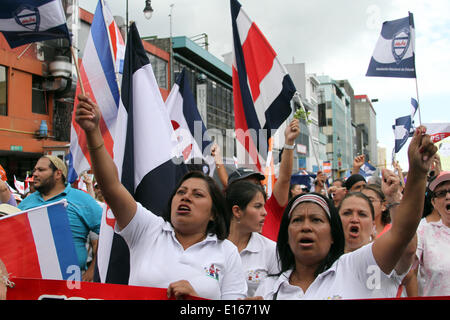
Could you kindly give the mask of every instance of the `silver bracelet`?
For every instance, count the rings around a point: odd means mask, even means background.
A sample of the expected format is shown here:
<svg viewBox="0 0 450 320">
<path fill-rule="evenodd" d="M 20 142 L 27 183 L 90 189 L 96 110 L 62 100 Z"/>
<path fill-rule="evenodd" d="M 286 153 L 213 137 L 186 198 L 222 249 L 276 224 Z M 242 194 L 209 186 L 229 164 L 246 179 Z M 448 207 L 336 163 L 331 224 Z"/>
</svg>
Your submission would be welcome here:
<svg viewBox="0 0 450 320">
<path fill-rule="evenodd" d="M 295 143 L 292 145 L 284 144 L 284 148 L 283 146 L 284 149 L 293 150 L 295 147 Z"/>
</svg>

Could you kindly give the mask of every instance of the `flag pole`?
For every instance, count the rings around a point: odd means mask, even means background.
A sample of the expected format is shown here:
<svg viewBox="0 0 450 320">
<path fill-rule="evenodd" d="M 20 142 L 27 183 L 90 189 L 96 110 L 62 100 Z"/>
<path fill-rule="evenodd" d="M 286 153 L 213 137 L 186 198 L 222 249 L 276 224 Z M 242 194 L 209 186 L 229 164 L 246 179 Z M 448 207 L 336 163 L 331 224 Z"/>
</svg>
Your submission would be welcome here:
<svg viewBox="0 0 450 320">
<path fill-rule="evenodd" d="M 421 113 L 420 109 L 422 108 L 420 107 L 419 94 L 418 87 L 417 74 L 415 78 L 416 90 L 416 94 L 418 105 L 419 121 L 420 125 L 422 124 L 421 117 Z"/>
<path fill-rule="evenodd" d="M 75 66 L 79 83 L 80 84 L 80 88 L 83 95 L 85 95 L 85 92 L 81 76 L 79 69 L 78 63 L 73 46 L 71 46 L 71 51 Z"/>
</svg>

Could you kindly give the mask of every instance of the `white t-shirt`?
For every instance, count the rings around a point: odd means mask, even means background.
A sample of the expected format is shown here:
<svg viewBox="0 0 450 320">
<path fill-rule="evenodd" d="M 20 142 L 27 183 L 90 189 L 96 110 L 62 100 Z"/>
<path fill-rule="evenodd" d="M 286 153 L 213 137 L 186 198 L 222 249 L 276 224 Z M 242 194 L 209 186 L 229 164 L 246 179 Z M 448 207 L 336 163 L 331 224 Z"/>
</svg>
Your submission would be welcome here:
<svg viewBox="0 0 450 320">
<path fill-rule="evenodd" d="M 219 299 L 230 300 L 246 297 L 247 287 L 239 254 L 235 245 L 228 240 L 218 240 L 216 235 L 209 235 L 202 241 L 191 246 L 185 250 L 183 248 L 176 238 L 174 230 L 170 223 L 152 213 L 137 203 L 137 212 L 129 224 L 118 233 L 124 238 L 130 249 L 130 273 L 129 284 L 131 285 L 166 288 L 173 282 L 181 280 L 187 280 L 199 296 L 208 299 Z"/>
<path fill-rule="evenodd" d="M 372 253 L 372 243 L 350 253 L 342 255 L 329 269 L 318 275 L 305 292 L 299 287 L 289 284 L 289 277 L 293 270 L 289 270 L 277 277 L 268 277 L 261 283 L 254 296 L 261 296 L 266 300 L 272 300 L 276 294 L 276 300 L 296 300 L 300 299 L 309 300 L 352 299 L 367 299 L 395 297 L 399 286 L 405 274 L 399 277 L 394 271 L 389 275 L 384 274 L 376 263 Z"/>
<path fill-rule="evenodd" d="M 240 252 L 243 268 L 246 278 L 248 287 L 248 291 L 247 295 L 250 297 L 254 296 L 255 291 L 263 279 L 267 277 L 268 274 L 275 274 L 279 273 L 279 269 L 276 254 L 276 242 L 269 239 L 256 232 L 253 232 L 248 243 L 246 248 Z"/>
<path fill-rule="evenodd" d="M 423 218 L 417 230 L 418 240 L 418 245 L 416 253 L 419 262 L 418 271 L 418 290 L 419 296 L 446 296 L 450 295 L 450 228 L 443 224 L 441 219 L 440 221 L 427 223 Z"/>
</svg>

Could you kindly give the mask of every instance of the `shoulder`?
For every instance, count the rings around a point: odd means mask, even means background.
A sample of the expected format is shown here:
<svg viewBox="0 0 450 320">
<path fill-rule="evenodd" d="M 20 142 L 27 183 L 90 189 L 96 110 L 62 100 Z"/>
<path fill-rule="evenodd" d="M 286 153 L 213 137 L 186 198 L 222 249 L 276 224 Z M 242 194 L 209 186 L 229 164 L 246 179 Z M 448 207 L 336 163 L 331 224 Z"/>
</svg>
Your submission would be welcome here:
<svg viewBox="0 0 450 320">
<path fill-rule="evenodd" d="M 275 249 L 276 247 L 276 242 L 264 236 L 257 232 L 253 232 L 250 241 L 257 243 L 262 249 Z"/>
<path fill-rule="evenodd" d="M 223 239 L 225 240 L 217 240 L 216 244 L 226 253 L 229 254 L 233 254 L 237 253 L 239 255 L 238 249 L 237 248 L 235 244 L 234 246 L 234 243 L 227 239 Z"/>
<path fill-rule="evenodd" d="M 38 199 L 39 197 L 38 192 L 34 192 L 21 201 L 19 205 L 17 205 L 18 208 L 22 210 L 25 210 L 38 206 Z"/>
</svg>

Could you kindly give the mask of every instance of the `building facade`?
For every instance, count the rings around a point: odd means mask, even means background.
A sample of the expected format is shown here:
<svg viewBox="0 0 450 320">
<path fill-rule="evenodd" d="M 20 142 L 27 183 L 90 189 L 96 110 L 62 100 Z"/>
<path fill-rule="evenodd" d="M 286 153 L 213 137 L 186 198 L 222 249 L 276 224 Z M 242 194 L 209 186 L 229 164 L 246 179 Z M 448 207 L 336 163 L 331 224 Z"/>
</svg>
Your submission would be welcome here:
<svg viewBox="0 0 450 320">
<path fill-rule="evenodd" d="M 377 145 L 376 122 L 376 113 L 371 101 L 367 95 L 355 95 L 354 121 L 358 124 L 358 127 L 362 129 L 360 130 L 362 139 L 361 140 L 360 147 L 359 151 L 366 156 L 366 161 L 368 161 L 375 166 L 378 165 L 378 152 Z"/>
<path fill-rule="evenodd" d="M 300 122 L 300 134 L 297 139 L 296 148 L 294 155 L 294 165 L 293 169 L 295 172 L 299 170 L 304 170 L 316 172 L 323 166 L 323 162 L 327 160 L 326 151 L 326 137 L 323 132 L 323 128 L 319 127 L 318 112 L 318 95 L 320 82 L 314 74 L 306 74 L 305 63 L 294 63 L 292 64 L 286 64 L 285 66 L 297 90 L 301 97 L 303 105 L 310 113 L 310 123 L 308 124 L 302 120 Z M 301 107 L 297 103 L 293 103 L 293 111 Z M 284 125 L 279 132 L 283 133 Z"/>
<path fill-rule="evenodd" d="M 319 91 L 319 126 L 323 128 L 323 132 L 327 137 L 326 151 L 328 160 L 332 163 L 333 178 L 342 177 L 351 169 L 353 162 L 353 134 L 351 116 L 351 101 L 349 96 L 343 88 L 334 80 L 328 76 L 317 76 L 320 82 Z"/>
</svg>

